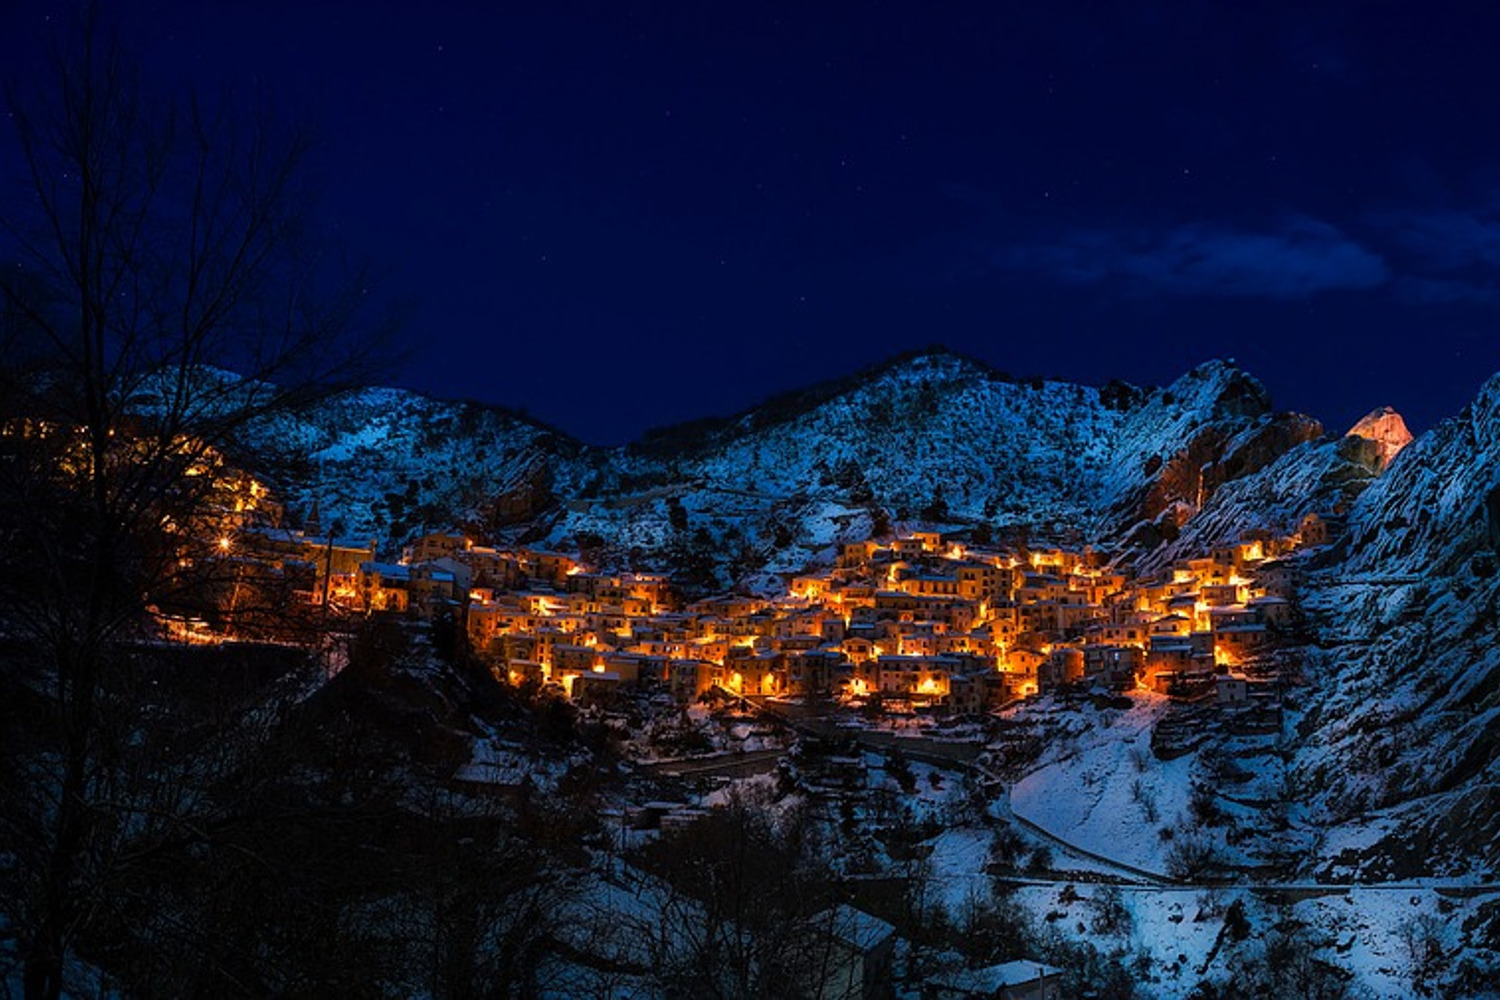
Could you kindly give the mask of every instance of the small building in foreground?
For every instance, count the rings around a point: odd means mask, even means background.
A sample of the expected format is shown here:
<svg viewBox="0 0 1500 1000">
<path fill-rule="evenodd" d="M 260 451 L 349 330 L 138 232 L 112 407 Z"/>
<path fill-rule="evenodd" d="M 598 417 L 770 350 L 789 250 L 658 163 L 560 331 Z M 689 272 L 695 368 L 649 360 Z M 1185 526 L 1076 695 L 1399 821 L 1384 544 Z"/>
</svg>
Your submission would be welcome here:
<svg viewBox="0 0 1500 1000">
<path fill-rule="evenodd" d="M 921 995 L 924 1000 L 1063 1000 L 1062 970 L 1036 961 L 1016 960 L 976 969 L 958 969 L 929 976 L 922 986 Z"/>
</svg>

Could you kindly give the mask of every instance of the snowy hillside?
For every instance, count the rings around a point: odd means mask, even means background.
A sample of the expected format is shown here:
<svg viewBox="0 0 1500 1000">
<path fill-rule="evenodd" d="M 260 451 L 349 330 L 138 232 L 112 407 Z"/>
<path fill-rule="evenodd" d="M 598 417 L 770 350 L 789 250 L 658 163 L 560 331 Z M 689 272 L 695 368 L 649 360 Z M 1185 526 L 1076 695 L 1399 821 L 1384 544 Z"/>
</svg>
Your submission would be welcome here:
<svg viewBox="0 0 1500 1000">
<path fill-rule="evenodd" d="M 348 534 L 374 537 L 390 548 L 421 528 L 472 527 L 492 536 L 539 538 L 556 547 L 589 549 L 608 564 L 646 564 L 674 570 L 705 590 L 737 582 L 779 587 L 779 576 L 831 557 L 835 544 L 904 522 L 1024 525 L 1034 537 L 1133 538 L 1146 547 L 1173 534 L 1222 484 L 1258 470 L 1287 449 L 1322 433 L 1315 421 L 1295 415 L 1273 415 L 1261 384 L 1226 362 L 1206 363 L 1162 390 L 1144 391 L 1118 382 L 1102 388 L 1039 379 L 1021 380 L 937 349 L 894 361 L 867 373 L 806 391 L 795 406 L 776 400 L 730 421 L 673 429 L 638 447 L 594 449 L 502 411 L 472 404 L 448 403 L 393 389 L 366 389 L 259 428 L 258 441 L 293 512 L 306 518 L 316 500 L 324 526 L 337 519 Z"/>
<path fill-rule="evenodd" d="M 940 353 L 917 357 L 786 421 L 764 426 L 750 413 L 712 445 L 669 458 L 616 455 L 613 489 L 570 505 L 550 536 L 559 546 L 578 536 L 599 535 L 621 547 L 668 553 L 685 548 L 735 560 L 720 579 L 743 577 L 746 570 L 785 574 L 831 554 L 833 543 L 867 537 L 878 519 L 943 521 L 987 519 L 997 523 L 1079 524 L 1087 520 L 1113 468 L 1112 447 L 1125 413 L 1105 403 L 1098 389 L 1055 382 L 1015 382 L 971 361 Z"/>
<path fill-rule="evenodd" d="M 1346 510 L 1377 475 L 1375 451 L 1360 437 L 1347 437 L 1335 440 L 1310 440 L 1294 446 L 1258 472 L 1226 483 L 1183 526 L 1177 539 L 1147 554 L 1137 565 L 1143 570 L 1164 567 L 1175 559 L 1192 557 L 1218 545 L 1233 542 L 1252 529 L 1265 529 L 1282 536 L 1294 532 L 1305 514 Z"/>
<path fill-rule="evenodd" d="M 1145 551 L 1174 538 L 1229 484 L 1261 471 L 1291 449 L 1322 437 L 1322 425 L 1308 416 L 1292 413 L 1274 414 L 1268 394 L 1258 381 L 1228 363 L 1215 361 L 1193 370 L 1130 414 L 1115 445 L 1116 474 L 1101 501 L 1110 514 L 1092 525 L 1096 537 L 1122 539 Z"/>
<path fill-rule="evenodd" d="M 1024 524 L 1034 538 L 1120 538 L 1144 525 L 1136 540 L 1153 545 L 1163 517 L 1176 528 L 1223 484 L 1271 462 L 1285 449 L 1322 434 L 1316 422 L 1298 415 L 1274 415 L 1260 383 L 1226 362 L 1207 363 L 1162 390 L 1145 391 L 1117 383 L 1103 389 L 1047 380 L 1014 380 L 978 363 L 943 352 L 930 352 L 892 366 L 790 418 L 770 423 L 754 410 L 696 447 L 669 458 L 615 452 L 599 473 L 596 490 L 574 501 L 552 527 L 548 539 L 559 547 L 598 537 L 620 550 L 637 549 L 681 566 L 685 554 L 713 564 L 719 583 L 763 579 L 832 557 L 832 544 L 864 537 L 885 523 L 985 523 L 997 528 Z"/>
<path fill-rule="evenodd" d="M 1302 781 L 1326 816 L 1345 831 L 1324 850 L 1323 865 L 1335 872 L 1398 876 L 1494 870 L 1500 859 L 1500 655 L 1494 627 L 1500 611 L 1500 577 L 1497 573 L 1497 481 L 1500 477 L 1500 381 L 1489 382 L 1466 410 L 1408 446 L 1359 499 L 1351 512 L 1348 539 L 1313 578 L 1304 604 L 1320 642 L 1307 655 L 1307 669 L 1318 685 L 1297 728 L 1303 740 L 1297 763 Z"/>
<path fill-rule="evenodd" d="M 554 489 L 570 490 L 574 483 L 580 446 L 563 436 L 501 410 L 470 403 L 449 403 L 398 389 L 374 388 L 344 394 L 297 415 L 282 414 L 255 427 L 253 444 L 269 464 L 270 475 L 296 516 L 308 517 L 316 501 L 324 531 L 337 521 L 348 536 L 376 538 L 387 547 L 424 528 L 439 529 L 462 523 L 485 525 L 499 518 L 496 501 L 510 498 L 518 504 L 517 517 L 529 516 L 551 504 Z"/>
</svg>

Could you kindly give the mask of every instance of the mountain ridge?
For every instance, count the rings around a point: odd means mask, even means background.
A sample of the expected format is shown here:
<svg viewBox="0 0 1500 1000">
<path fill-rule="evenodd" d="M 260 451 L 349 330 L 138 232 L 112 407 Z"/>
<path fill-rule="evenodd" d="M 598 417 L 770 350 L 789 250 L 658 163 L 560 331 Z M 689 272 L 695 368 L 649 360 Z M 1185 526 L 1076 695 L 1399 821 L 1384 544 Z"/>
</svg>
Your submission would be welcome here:
<svg viewBox="0 0 1500 1000">
<path fill-rule="evenodd" d="M 1323 436 L 1322 424 L 1304 415 L 1275 413 L 1264 385 L 1230 361 L 1206 361 L 1163 388 L 1142 388 L 1118 381 L 1092 387 L 1053 379 L 1021 379 L 939 347 L 928 347 L 773 400 L 734 417 L 680 425 L 650 440 L 612 447 L 591 446 L 502 408 L 450 403 L 400 389 L 358 389 L 303 416 L 261 429 L 272 478 L 303 515 L 316 503 L 353 533 L 377 538 L 391 549 L 418 530 L 461 526 L 499 537 L 525 537 L 564 547 L 602 539 L 614 562 L 648 562 L 670 570 L 692 549 L 718 552 L 702 582 L 723 587 L 756 572 L 792 573 L 795 562 L 827 559 L 832 544 L 891 521 L 978 523 L 1055 535 L 1069 531 L 1118 539 L 1144 553 L 1172 540 L 1221 486 L 1264 468 L 1291 447 Z"/>
</svg>

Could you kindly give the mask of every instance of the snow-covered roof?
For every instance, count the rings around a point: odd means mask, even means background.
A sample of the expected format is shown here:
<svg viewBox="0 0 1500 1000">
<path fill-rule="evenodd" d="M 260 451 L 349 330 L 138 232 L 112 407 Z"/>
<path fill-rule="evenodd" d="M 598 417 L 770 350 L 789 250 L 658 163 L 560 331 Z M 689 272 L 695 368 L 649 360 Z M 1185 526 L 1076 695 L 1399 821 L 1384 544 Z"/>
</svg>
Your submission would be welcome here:
<svg viewBox="0 0 1500 1000">
<path fill-rule="evenodd" d="M 351 537 L 338 536 L 331 539 L 326 536 L 309 536 L 300 530 L 259 525 L 250 525 L 242 530 L 247 534 L 258 535 L 271 541 L 319 547 L 327 547 L 331 544 L 335 548 L 369 551 L 373 547 L 370 539 L 358 539 Z"/>
<path fill-rule="evenodd" d="M 1023 960 L 1016 960 L 976 969 L 956 969 L 949 972 L 935 974 L 928 980 L 935 986 L 966 993 L 986 995 L 997 993 L 1001 989 L 1035 982 L 1046 977 L 1060 975 L 1062 970 L 1039 962 Z"/>
<path fill-rule="evenodd" d="M 881 919 L 847 904 L 842 904 L 812 917 L 812 926 L 825 930 L 832 937 L 861 951 L 873 951 L 895 936 L 896 930 L 894 926 Z"/>
<path fill-rule="evenodd" d="M 401 564 L 367 561 L 359 564 L 362 572 L 369 574 L 378 574 L 382 577 L 389 580 L 410 580 L 409 567 Z"/>
</svg>

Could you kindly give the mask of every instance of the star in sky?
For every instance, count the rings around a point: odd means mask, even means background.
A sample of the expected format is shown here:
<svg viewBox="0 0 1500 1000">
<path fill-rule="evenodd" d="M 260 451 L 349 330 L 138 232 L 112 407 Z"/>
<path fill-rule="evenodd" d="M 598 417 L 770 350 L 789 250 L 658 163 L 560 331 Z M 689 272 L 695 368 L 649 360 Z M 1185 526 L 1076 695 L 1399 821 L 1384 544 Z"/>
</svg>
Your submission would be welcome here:
<svg viewBox="0 0 1500 1000">
<path fill-rule="evenodd" d="M 903 350 L 939 341 L 1015 374 L 1162 384 L 1207 357 L 1232 356 L 1267 383 L 1281 406 L 1307 410 L 1339 430 L 1376 405 L 1396 405 L 1418 429 L 1458 410 L 1500 360 L 1500 136 L 1500 79 L 1489 46 L 1500 12 L 1471 8 L 1167 5 L 882 5 L 852 19 L 816 4 L 668 9 L 649 4 L 413 8 L 396 2 L 206 6 L 181 0 L 120 0 L 109 7 L 157 88 L 262 88 L 283 111 L 312 118 L 322 139 L 314 162 L 327 229 L 385 266 L 390 291 L 419 300 L 407 331 L 415 358 L 395 379 L 421 390 L 518 406 L 591 442 L 627 441 L 646 427 L 744 408 L 771 394 L 843 374 Z M 25 72 L 53 5 L 19 0 L 7 8 L 0 57 Z"/>
</svg>

